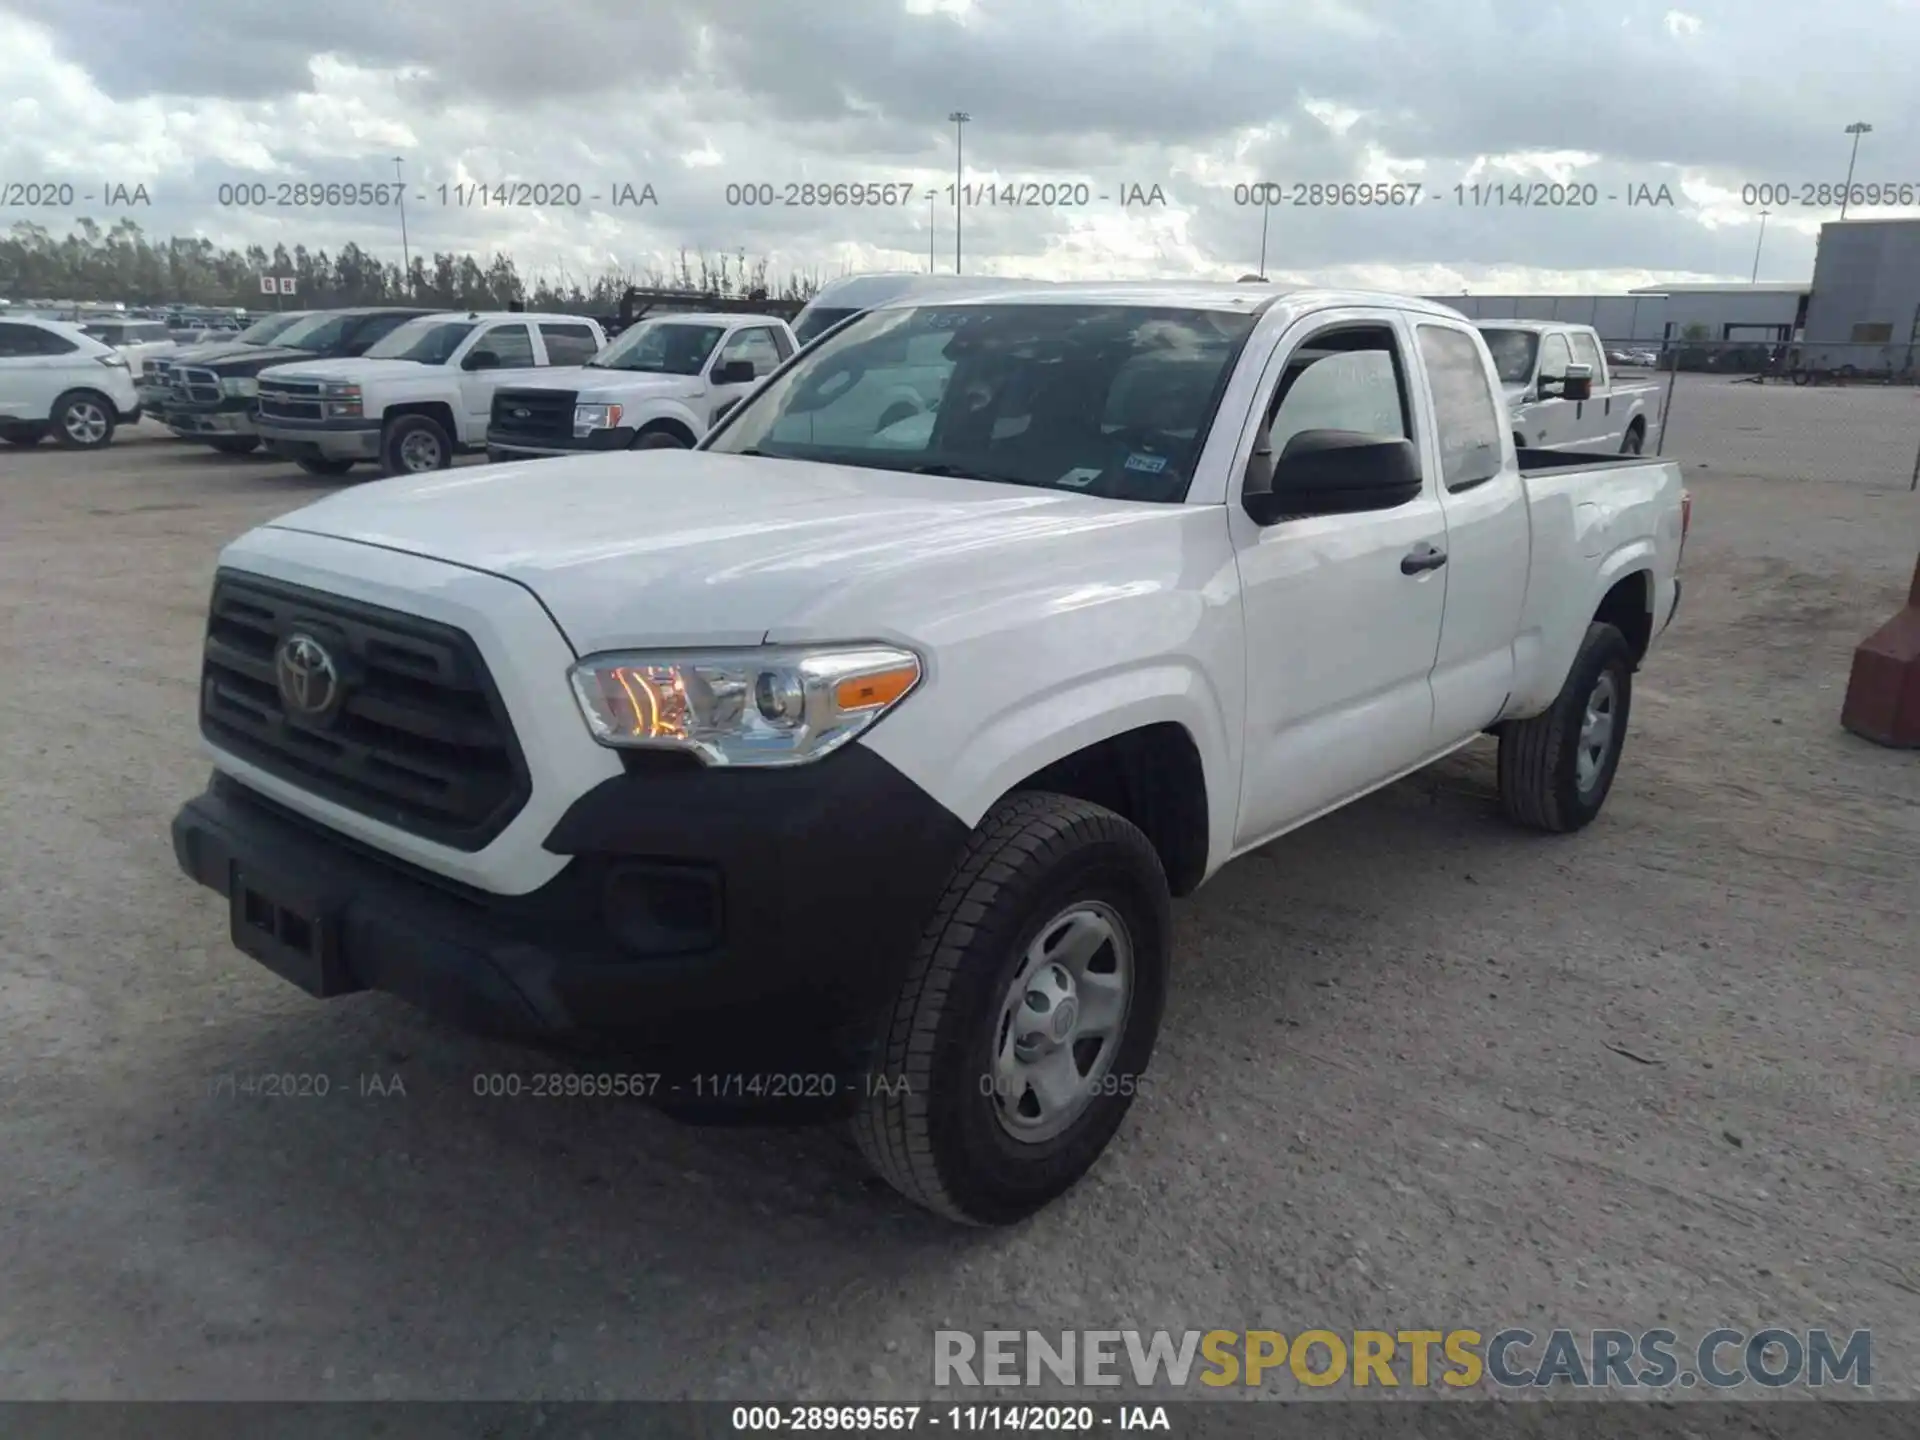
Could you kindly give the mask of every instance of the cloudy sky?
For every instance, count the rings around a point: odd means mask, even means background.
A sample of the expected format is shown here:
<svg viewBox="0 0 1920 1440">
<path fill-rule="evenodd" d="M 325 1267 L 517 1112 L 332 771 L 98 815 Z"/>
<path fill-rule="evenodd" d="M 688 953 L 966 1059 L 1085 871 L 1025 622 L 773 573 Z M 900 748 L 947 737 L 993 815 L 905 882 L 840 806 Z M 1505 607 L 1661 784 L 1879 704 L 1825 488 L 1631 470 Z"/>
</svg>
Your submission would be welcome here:
<svg viewBox="0 0 1920 1440">
<path fill-rule="evenodd" d="M 1920 0 L 1607 0 L 1603 4 L 1529 0 L 731 0 L 0 0 L 0 187 L 73 185 L 74 207 L 0 209 L 0 227 L 28 218 L 62 231 L 77 212 L 232 243 L 362 244 L 399 258 L 396 208 L 278 207 L 281 184 L 391 181 L 402 157 L 413 249 L 507 250 L 525 273 L 647 267 L 685 248 L 769 258 L 774 274 L 953 265 L 954 108 L 966 109 L 964 168 L 969 185 L 1085 184 L 1085 205 L 968 207 L 962 220 L 966 270 L 1038 277 L 1188 275 L 1231 278 L 1258 265 L 1264 212 L 1234 191 L 1264 178 L 1287 187 L 1265 218 L 1270 275 L 1435 293 L 1605 290 L 1683 279 L 1746 280 L 1754 261 L 1760 184 L 1786 187 L 1767 224 L 1761 280 L 1809 276 L 1816 230 L 1835 208 L 1801 204 L 1800 187 L 1845 179 L 1852 121 L 1868 120 L 1855 182 L 1920 186 L 1920 120 L 1911 62 L 1920 52 Z M 1291 204 L 1293 184 L 1417 183 L 1418 202 L 1360 209 Z M 1593 186 L 1588 209 L 1475 204 L 1471 187 L 1527 181 Z M 895 185 L 894 204 L 868 209 L 786 206 L 788 184 Z M 463 204 L 460 187 L 508 182 L 580 192 L 579 207 Z M 150 205 L 107 207 L 99 198 L 110 185 L 145 185 Z M 729 186 L 771 186 L 774 207 L 729 206 Z M 265 186 L 267 206 L 221 204 L 235 184 Z M 1628 204 L 1665 186 L 1672 205 Z M 616 206 L 623 185 L 655 203 Z"/>
</svg>

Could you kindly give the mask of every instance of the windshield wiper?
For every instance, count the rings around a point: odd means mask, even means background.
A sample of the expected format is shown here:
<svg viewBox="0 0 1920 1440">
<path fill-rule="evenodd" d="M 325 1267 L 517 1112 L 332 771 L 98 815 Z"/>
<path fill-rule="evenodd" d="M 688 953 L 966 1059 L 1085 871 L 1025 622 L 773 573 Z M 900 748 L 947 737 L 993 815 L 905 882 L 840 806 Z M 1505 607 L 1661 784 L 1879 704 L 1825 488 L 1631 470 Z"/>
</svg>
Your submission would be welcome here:
<svg viewBox="0 0 1920 1440">
<path fill-rule="evenodd" d="M 1022 478 L 989 473 L 943 462 L 935 462 L 911 467 L 909 473 L 942 477 L 967 479 L 981 482 L 1025 486 L 1031 487 L 1042 483 Z"/>
</svg>

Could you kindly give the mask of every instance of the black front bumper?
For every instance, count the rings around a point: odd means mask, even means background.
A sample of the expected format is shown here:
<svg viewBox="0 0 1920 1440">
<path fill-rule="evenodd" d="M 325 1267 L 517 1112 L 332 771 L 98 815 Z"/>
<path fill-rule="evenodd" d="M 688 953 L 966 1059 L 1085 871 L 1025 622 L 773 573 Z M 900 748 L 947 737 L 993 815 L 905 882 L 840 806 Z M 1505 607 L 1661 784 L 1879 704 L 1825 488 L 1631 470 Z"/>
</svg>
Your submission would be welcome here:
<svg viewBox="0 0 1920 1440">
<path fill-rule="evenodd" d="M 176 859 L 189 877 L 227 897 L 234 942 L 260 962 L 324 999 L 365 990 L 389 992 L 469 1030 L 534 1040 L 612 1042 L 666 1076 L 829 1076 L 840 1097 L 866 1065 L 886 1008 L 967 836 L 960 821 L 874 753 L 856 744 L 813 765 L 759 772 L 641 765 L 581 796 L 547 838 L 546 849 L 572 857 L 564 870 L 539 890 L 514 898 L 476 891 L 403 864 L 282 808 L 222 774 L 177 813 L 172 829 Z"/>
</svg>

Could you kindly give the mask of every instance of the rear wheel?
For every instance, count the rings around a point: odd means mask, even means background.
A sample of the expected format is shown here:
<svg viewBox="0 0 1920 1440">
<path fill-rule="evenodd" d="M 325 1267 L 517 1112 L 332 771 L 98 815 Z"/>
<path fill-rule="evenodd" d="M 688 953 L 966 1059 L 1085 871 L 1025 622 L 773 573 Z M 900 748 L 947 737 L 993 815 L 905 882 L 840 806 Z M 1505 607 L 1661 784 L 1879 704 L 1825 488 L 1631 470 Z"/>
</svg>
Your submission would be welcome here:
<svg viewBox="0 0 1920 1440">
<path fill-rule="evenodd" d="M 1643 453 L 1645 438 L 1645 427 L 1637 421 L 1628 427 L 1622 442 L 1621 453 L 1636 456 Z"/>
<path fill-rule="evenodd" d="M 1596 622 L 1591 624 L 1560 693 L 1547 712 L 1527 720 L 1507 722 L 1500 732 L 1498 760 L 1499 791 L 1502 808 L 1511 820 L 1535 829 L 1563 833 L 1581 829 L 1597 816 L 1611 788 L 1625 740 L 1630 711 L 1634 662 L 1627 640 L 1614 625 Z"/>
<path fill-rule="evenodd" d="M 208 443 L 219 453 L 230 455 L 243 455 L 253 452 L 260 444 L 259 438 L 252 436 L 231 436 L 211 439 Z"/>
<path fill-rule="evenodd" d="M 0 441 L 13 446 L 30 447 L 39 444 L 45 435 L 44 429 L 37 425 L 23 424 L 0 426 Z"/>
<path fill-rule="evenodd" d="M 355 462 L 350 460 L 313 457 L 303 457 L 296 460 L 297 465 L 305 472 L 319 476 L 336 477 L 347 474 L 352 468 Z"/>
<path fill-rule="evenodd" d="M 1103 1152 L 1139 1091 L 1160 1023 L 1169 966 L 1170 908 L 1166 877 L 1155 851 L 1140 830 L 1115 813 L 1071 797 L 1029 791 L 1000 802 L 975 829 L 889 1012 L 878 1064 L 855 1122 L 855 1137 L 874 1170 L 907 1197 L 954 1220 L 979 1225 L 1012 1224 L 1071 1188 Z"/>
<path fill-rule="evenodd" d="M 95 393 L 82 391 L 63 396 L 57 401 L 52 413 L 52 429 L 56 442 L 65 448 L 82 449 L 102 448 L 111 443 L 116 424 L 114 406 L 106 398 Z"/>
<path fill-rule="evenodd" d="M 450 467 L 453 459 L 453 444 L 445 429 L 432 417 L 414 414 L 401 416 L 388 424 L 382 438 L 381 457 L 383 474 L 389 476 L 428 473 Z"/>
</svg>

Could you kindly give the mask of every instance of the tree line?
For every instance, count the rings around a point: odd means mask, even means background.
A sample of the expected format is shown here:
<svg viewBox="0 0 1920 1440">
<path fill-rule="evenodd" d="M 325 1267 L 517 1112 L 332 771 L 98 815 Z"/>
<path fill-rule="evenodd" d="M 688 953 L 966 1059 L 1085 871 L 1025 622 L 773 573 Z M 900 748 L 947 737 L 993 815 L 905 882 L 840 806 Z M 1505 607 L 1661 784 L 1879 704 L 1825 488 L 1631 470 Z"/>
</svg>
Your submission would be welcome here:
<svg viewBox="0 0 1920 1440">
<path fill-rule="evenodd" d="M 12 299 L 123 303 L 145 307 L 173 304 L 272 309 L 260 288 L 261 275 L 291 277 L 297 282 L 292 307 L 304 309 L 403 302 L 452 308 L 503 309 L 518 301 L 535 310 L 611 313 L 627 289 L 673 289 L 741 299 L 761 290 L 767 299 L 805 301 L 823 282 L 817 273 L 794 272 L 775 280 L 767 263 L 740 252 L 712 256 L 682 250 L 674 265 L 631 268 L 609 266 L 596 275 L 574 275 L 563 269 L 523 276 L 509 255 L 496 253 L 484 260 L 469 251 L 412 256 L 410 271 L 349 241 L 336 252 L 292 246 L 230 248 L 198 236 L 148 237 L 133 220 L 123 219 L 107 228 L 84 218 L 62 238 L 30 220 L 17 222 L 0 242 L 0 294 Z"/>
</svg>

